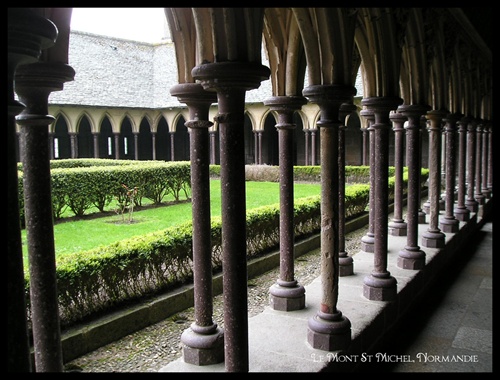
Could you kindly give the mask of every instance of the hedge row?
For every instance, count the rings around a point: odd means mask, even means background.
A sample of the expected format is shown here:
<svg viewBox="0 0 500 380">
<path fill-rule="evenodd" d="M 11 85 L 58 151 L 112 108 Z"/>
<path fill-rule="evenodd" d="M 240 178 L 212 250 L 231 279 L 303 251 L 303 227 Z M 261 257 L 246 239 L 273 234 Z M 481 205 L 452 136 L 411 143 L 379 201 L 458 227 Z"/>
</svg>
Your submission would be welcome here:
<svg viewBox="0 0 500 380">
<path fill-rule="evenodd" d="M 104 313 L 116 307 L 142 299 L 192 281 L 192 223 L 188 222 L 182 225 L 166 229 L 87 251 L 66 255 L 58 260 L 56 272 L 61 326 L 66 327 Z M 247 255 L 249 259 L 268 252 L 279 245 L 279 204 L 247 210 Z M 312 196 L 295 201 L 294 207 L 296 239 L 319 232 L 321 225 L 320 196 Z M 346 188 L 346 219 L 351 218 L 366 212 L 369 201 L 369 184 L 360 184 Z M 211 224 L 211 241 L 212 263 L 214 272 L 220 271 L 222 264 L 222 234 L 220 217 L 213 217 Z M 29 274 L 26 273 L 25 283 L 29 316 Z M 427 179 L 428 170 L 422 169 L 422 186 Z M 392 200 L 394 181 L 389 180 L 390 196 Z M 406 172 L 403 180 L 407 181 Z"/>
<path fill-rule="evenodd" d="M 135 189 L 133 200 L 134 206 L 141 206 L 144 198 L 150 199 L 153 203 L 158 204 L 170 193 L 178 201 L 182 191 L 189 199 L 190 189 L 190 163 L 185 161 L 170 162 L 158 161 L 102 160 L 94 159 L 76 160 L 60 160 L 51 162 L 51 191 L 53 216 L 56 220 L 61 218 L 67 207 L 77 216 L 83 216 L 90 208 L 95 207 L 101 212 L 115 199 L 121 205 L 125 204 L 131 199 L 129 191 Z M 24 227 L 23 174 L 20 170 L 18 184 L 21 222 Z"/>
</svg>

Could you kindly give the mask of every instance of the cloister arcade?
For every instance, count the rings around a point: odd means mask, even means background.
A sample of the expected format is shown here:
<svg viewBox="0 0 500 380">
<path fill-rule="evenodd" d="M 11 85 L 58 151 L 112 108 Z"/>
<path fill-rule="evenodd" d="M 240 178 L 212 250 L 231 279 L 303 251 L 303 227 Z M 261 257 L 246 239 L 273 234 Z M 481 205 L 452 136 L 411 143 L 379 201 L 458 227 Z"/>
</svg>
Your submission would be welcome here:
<svg viewBox="0 0 500 380">
<path fill-rule="evenodd" d="M 293 183 L 291 167 L 302 162 L 293 158 L 293 132 L 301 122 L 303 129 L 318 129 L 318 162 L 321 166 L 321 303 L 306 327 L 309 346 L 329 352 L 348 347 L 352 340 L 349 314 L 338 309 L 339 277 L 352 273 L 352 257 L 339 255 L 339 231 L 342 218 L 342 164 L 346 158 L 342 144 L 345 118 L 357 109 L 353 97 L 362 95 L 359 106 L 360 123 L 369 131 L 371 179 L 369 239 L 364 240 L 364 251 L 373 252 L 373 271 L 363 281 L 363 297 L 371 301 L 392 301 L 397 295 L 399 285 L 387 267 L 388 236 L 399 229 L 388 225 L 388 167 L 391 156 L 399 174 L 404 163 L 409 168 L 404 229 L 408 245 L 398 254 L 398 268 L 416 272 L 426 266 L 425 248 L 442 248 L 446 234 L 458 232 L 458 223 L 472 218 L 493 196 L 493 163 L 492 52 L 481 26 L 466 8 L 164 8 L 176 54 L 178 83 L 169 90 L 188 109 L 178 114 L 154 114 L 84 111 L 71 115 L 48 107 L 48 96 L 75 77 L 68 54 L 72 8 L 9 8 L 8 21 L 8 327 L 8 371 L 29 371 L 31 367 L 26 319 L 24 280 L 20 236 L 16 163 L 23 157 L 27 229 L 31 232 L 30 273 L 35 369 L 40 372 L 62 372 L 63 366 L 58 318 L 50 190 L 49 126 L 57 118 L 54 136 L 64 140 L 63 129 L 84 131 L 76 143 L 58 143 L 60 156 L 83 154 L 122 157 L 124 152 L 108 141 L 118 135 L 127 138 L 127 153 L 141 159 L 191 158 L 193 210 L 193 258 L 196 320 L 182 339 L 186 358 L 209 365 L 222 357 L 227 372 L 249 371 L 246 265 L 245 163 L 265 158 L 257 142 L 253 157 L 244 155 L 251 149 L 244 133 L 265 130 L 267 123 L 276 123 L 278 152 L 266 152 L 268 163 L 279 164 L 281 184 Z M 205 202 L 210 161 L 221 165 L 222 201 L 224 331 L 212 320 L 210 279 L 210 254 L 203 243 L 209 236 L 210 226 L 206 221 L 210 211 Z M 270 291 L 271 305 L 284 312 L 304 307 L 304 289 L 293 276 L 293 233 L 280 234 L 280 277 Z M 427 150 L 429 175 L 428 231 L 418 236 L 420 201 L 419 183 L 423 150 Z M 272 112 L 275 118 L 255 117 L 245 104 L 245 94 L 270 78 L 273 91 L 254 112 Z M 280 229 L 288 232 L 293 224 L 293 186 L 280 186 Z M 165 140 L 169 132 L 183 124 L 189 129 L 189 153 L 187 139 L 164 148 L 152 140 Z M 216 158 L 211 157 L 209 132 L 215 126 L 217 133 Z M 361 69 L 364 93 L 357 95 L 354 80 Z M 440 193 L 445 186 L 445 208 L 440 220 Z M 269 67 L 262 64 L 262 44 L 267 52 Z M 428 135 L 427 149 L 422 147 L 420 135 Z M 309 160 L 304 142 L 303 163 Z M 400 138 L 405 130 L 405 151 Z M 19 144 L 16 138 L 16 122 L 19 126 Z M 389 131 L 395 131 L 392 147 Z M 141 130 L 150 128 L 150 136 Z"/>
</svg>

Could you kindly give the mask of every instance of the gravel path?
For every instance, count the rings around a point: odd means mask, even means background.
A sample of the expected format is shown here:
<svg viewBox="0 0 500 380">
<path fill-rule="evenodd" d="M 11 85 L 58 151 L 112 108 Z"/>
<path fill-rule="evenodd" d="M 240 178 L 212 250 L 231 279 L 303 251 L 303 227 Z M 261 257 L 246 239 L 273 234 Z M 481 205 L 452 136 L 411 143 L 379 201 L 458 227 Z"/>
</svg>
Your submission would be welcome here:
<svg viewBox="0 0 500 380">
<path fill-rule="evenodd" d="M 70 362 L 65 365 L 66 371 L 91 372 L 156 372 L 166 365 L 182 356 L 180 337 L 183 331 L 188 328 L 194 320 L 194 309 L 190 308 L 163 321 L 138 331 L 123 338 L 98 349 Z M 269 305 L 269 288 L 275 283 L 279 276 L 279 267 L 248 281 L 248 307 L 249 317 L 259 314 Z M 295 277 L 299 283 L 304 286 L 311 282 L 320 275 L 320 260 L 319 249 L 298 257 L 295 264 Z M 360 250 L 360 239 L 366 232 L 366 228 L 346 234 L 346 250 L 351 256 Z M 214 312 L 213 319 L 219 326 L 223 328 L 223 300 L 222 295 L 214 296 Z"/>
</svg>

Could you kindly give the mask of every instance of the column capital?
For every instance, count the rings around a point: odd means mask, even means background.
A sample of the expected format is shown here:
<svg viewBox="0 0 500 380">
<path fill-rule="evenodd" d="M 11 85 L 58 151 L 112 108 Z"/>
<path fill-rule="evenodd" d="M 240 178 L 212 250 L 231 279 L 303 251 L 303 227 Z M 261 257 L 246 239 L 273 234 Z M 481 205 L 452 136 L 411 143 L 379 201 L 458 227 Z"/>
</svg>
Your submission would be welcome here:
<svg viewBox="0 0 500 380">
<path fill-rule="evenodd" d="M 356 88 L 350 85 L 336 84 L 323 84 L 319 85 L 311 85 L 303 89 L 303 95 L 313 103 L 315 103 L 322 107 L 322 105 L 338 105 L 340 109 L 341 104 L 350 102 L 356 94 Z"/>
<path fill-rule="evenodd" d="M 302 96 L 274 96 L 263 101 L 264 105 L 269 106 L 271 110 L 276 111 L 291 111 L 300 110 L 303 105 L 307 104 L 308 100 Z"/>
<path fill-rule="evenodd" d="M 225 88 L 239 88 L 243 90 L 250 90 L 258 88 L 263 80 L 269 79 L 270 73 L 270 68 L 259 63 L 243 62 L 217 62 L 215 63 L 206 63 L 194 67 L 191 72 L 194 79 L 198 81 L 202 85 L 205 90 L 212 89 L 217 89 L 222 92 Z"/>
<path fill-rule="evenodd" d="M 426 105 L 417 104 L 413 104 L 407 105 L 404 104 L 399 106 L 397 110 L 404 115 L 408 117 L 408 119 L 413 118 L 419 118 L 423 115 L 427 113 L 431 108 L 430 106 Z"/>
<path fill-rule="evenodd" d="M 199 103 L 206 104 L 217 103 L 217 93 L 214 91 L 206 91 L 201 84 L 197 83 L 182 83 L 174 85 L 170 89 L 170 93 L 172 96 L 176 96 L 181 103 L 190 104 Z"/>
</svg>

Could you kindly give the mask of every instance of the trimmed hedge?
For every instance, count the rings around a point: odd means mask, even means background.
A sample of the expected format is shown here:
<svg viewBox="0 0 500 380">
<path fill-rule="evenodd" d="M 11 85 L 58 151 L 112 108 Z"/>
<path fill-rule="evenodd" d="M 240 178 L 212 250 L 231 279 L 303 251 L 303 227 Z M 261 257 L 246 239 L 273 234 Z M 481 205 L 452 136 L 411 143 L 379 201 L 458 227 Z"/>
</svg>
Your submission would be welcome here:
<svg viewBox="0 0 500 380">
<path fill-rule="evenodd" d="M 165 291 L 192 281 L 192 222 L 184 224 L 106 246 L 64 256 L 58 260 L 56 271 L 61 326 L 67 327 L 105 313 L 116 308 Z M 247 255 L 249 259 L 265 254 L 279 246 L 279 203 L 253 209 L 247 210 Z M 295 227 L 295 237 L 300 239 L 320 231 L 321 225 L 320 211 L 321 197 L 317 195 L 300 199 L 294 202 Z M 369 200 L 369 184 L 358 184 L 346 188 L 346 219 L 353 218 L 367 211 Z M 213 217 L 211 223 L 212 266 L 214 273 L 222 269 L 222 234 L 220 217 Z M 29 316 L 29 273 L 25 273 L 25 281 Z M 422 185 L 427 181 L 428 170 L 422 169 Z M 393 195 L 394 180 L 389 180 L 389 186 Z M 408 181 L 406 172 L 403 180 Z"/>
</svg>

